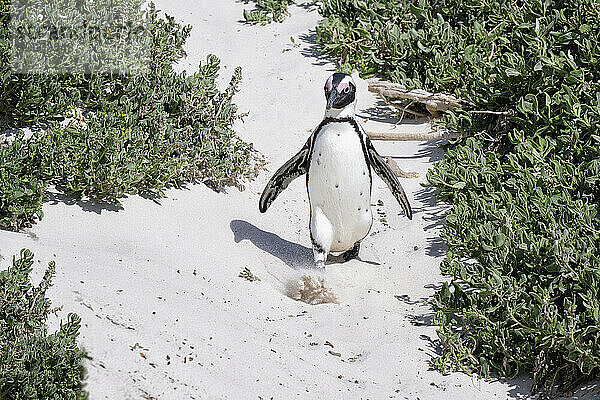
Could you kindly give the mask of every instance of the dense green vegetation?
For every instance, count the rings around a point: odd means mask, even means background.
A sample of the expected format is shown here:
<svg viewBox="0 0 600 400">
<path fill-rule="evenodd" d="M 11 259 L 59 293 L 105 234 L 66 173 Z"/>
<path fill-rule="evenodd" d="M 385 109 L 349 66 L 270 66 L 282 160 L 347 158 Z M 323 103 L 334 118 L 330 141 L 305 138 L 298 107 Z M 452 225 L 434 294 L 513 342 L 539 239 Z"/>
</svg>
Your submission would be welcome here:
<svg viewBox="0 0 600 400">
<path fill-rule="evenodd" d="M 288 14 L 288 6 L 294 3 L 294 0 L 251 0 L 256 3 L 256 10 L 244 10 L 243 15 L 247 23 L 258 24 L 256 23 L 264 24 L 272 22 L 282 22 Z"/>
<path fill-rule="evenodd" d="M 325 19 L 317 29 L 317 42 L 345 68 L 355 68 L 365 75 L 375 74 L 410 87 L 450 93 L 473 103 L 476 110 L 494 111 L 498 114 L 482 114 L 461 110 L 450 112 L 442 123 L 464 136 L 451 145 L 446 157 L 429 172 L 428 179 L 453 206 L 442 233 L 449 250 L 440 268 L 451 279 L 436 293 L 433 304 L 444 354 L 434 363 L 443 372 L 452 369 L 511 377 L 522 371 L 534 377 L 534 389 L 549 397 L 559 391 L 568 391 L 579 382 L 600 374 L 600 44 L 600 8 L 595 0 L 552 1 L 458 0 L 321 0 L 320 12 Z"/>
<path fill-rule="evenodd" d="M 139 23 L 148 40 L 139 43 L 147 56 L 146 67 L 139 72 L 85 71 L 74 61 L 69 59 L 62 61 L 71 73 L 18 73 L 11 63 L 10 32 L 10 2 L 5 1 L 0 4 L 0 128 L 32 126 L 42 127 L 29 139 L 19 138 L 8 146 L 0 146 L 0 228 L 18 229 L 42 217 L 45 187 L 50 184 L 75 197 L 86 197 L 98 201 L 114 202 L 126 194 L 145 192 L 161 193 L 165 187 L 192 181 L 204 181 L 217 188 L 227 185 L 239 185 L 252 169 L 252 148 L 238 139 L 231 128 L 238 115 L 232 100 L 241 78 L 241 69 L 236 69 L 229 86 L 220 92 L 215 83 L 220 69 L 218 57 L 210 55 L 193 75 L 174 71 L 174 64 L 184 56 L 183 47 L 192 27 L 179 25 L 171 17 L 161 18 L 152 5 L 144 12 L 136 0 L 126 3 L 131 18 Z M 109 9 L 108 5 L 96 5 L 88 17 L 93 18 Z"/>
<path fill-rule="evenodd" d="M 89 396 L 83 389 L 84 369 L 81 362 L 86 356 L 85 352 L 78 347 L 76 340 L 79 334 L 80 318 L 75 314 L 69 314 L 65 323 L 61 323 L 59 329 L 54 333 L 48 335 L 46 325 L 48 315 L 52 312 L 50 300 L 45 296 L 55 272 L 55 264 L 51 261 L 39 286 L 33 286 L 30 279 L 33 263 L 33 254 L 28 250 L 22 250 L 19 257 L 13 257 L 12 265 L 5 270 L 0 271 L 0 398 L 8 400 L 43 399 L 85 399 Z"/>
</svg>

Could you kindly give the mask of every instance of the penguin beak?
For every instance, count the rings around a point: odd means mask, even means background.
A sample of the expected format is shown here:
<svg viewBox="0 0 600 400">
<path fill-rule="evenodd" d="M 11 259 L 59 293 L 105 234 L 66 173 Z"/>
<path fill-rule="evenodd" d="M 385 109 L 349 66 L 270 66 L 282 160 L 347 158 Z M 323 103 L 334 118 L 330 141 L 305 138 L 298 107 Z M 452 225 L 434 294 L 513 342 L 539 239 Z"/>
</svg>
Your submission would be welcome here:
<svg viewBox="0 0 600 400">
<path fill-rule="evenodd" d="M 339 97 L 339 92 L 338 94 L 337 88 L 333 88 L 329 95 L 328 99 L 327 100 L 326 110 L 330 110 L 331 109 L 333 105 Z"/>
</svg>

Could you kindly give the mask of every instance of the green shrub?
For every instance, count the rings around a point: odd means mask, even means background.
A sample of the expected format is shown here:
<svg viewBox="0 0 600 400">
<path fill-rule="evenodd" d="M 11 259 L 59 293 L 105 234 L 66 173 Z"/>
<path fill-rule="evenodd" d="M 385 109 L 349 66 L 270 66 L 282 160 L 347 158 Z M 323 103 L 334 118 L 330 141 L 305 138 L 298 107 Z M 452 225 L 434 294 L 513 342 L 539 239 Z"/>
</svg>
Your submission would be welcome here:
<svg viewBox="0 0 600 400">
<path fill-rule="evenodd" d="M 449 248 L 441 270 L 452 279 L 436 293 L 433 303 L 444 353 L 434 363 L 443 373 L 453 368 L 485 375 L 492 371 L 509 378 L 522 371 L 534 375 L 534 389 L 549 397 L 559 388 L 568 392 L 576 383 L 600 374 L 600 309 L 598 288 L 600 283 L 600 82 L 600 9 L 594 0 L 512 2 L 503 0 L 464 1 L 322 0 L 320 10 L 325 19 L 317 30 L 317 40 L 327 53 L 338 57 L 344 69 L 356 68 L 366 75 L 375 74 L 411 87 L 451 93 L 473 103 L 476 109 L 498 112 L 483 114 L 462 110 L 451 111 L 442 123 L 462 136 L 428 174 L 429 182 L 439 189 L 440 196 L 452 203 L 442 234 Z"/>
<path fill-rule="evenodd" d="M 512 377 L 521 371 L 533 373 L 535 388 L 550 394 L 557 384 L 566 392 L 585 375 L 597 374 L 600 366 L 600 343 L 597 336 L 600 331 L 600 238 L 597 205 L 573 193 L 580 179 L 579 172 L 573 165 L 548 155 L 553 149 L 552 141 L 543 137 L 527 140 L 521 139 L 520 143 L 503 161 L 498 154 L 488 151 L 474 138 L 467 139 L 464 144 L 448 152 L 445 160 L 434 167 L 429 174 L 430 181 L 439 188 L 441 197 L 450 200 L 454 206 L 447 216 L 442 235 L 449 249 L 441 267 L 443 273 L 453 277 L 435 296 L 433 307 L 437 312 L 438 334 L 446 352 L 434 363 L 442 372 L 452 368 L 477 371 L 487 376 L 490 370 L 498 371 L 503 376 Z"/>
<path fill-rule="evenodd" d="M 102 105 L 101 111 L 88 115 L 85 127 L 52 127 L 29 146 L 30 163 L 38 166 L 41 179 L 58 185 L 63 190 L 78 197 L 85 196 L 102 201 L 114 201 L 126 194 L 144 191 L 159 191 L 167 185 L 187 181 L 210 179 L 213 185 L 219 187 L 225 184 L 235 184 L 248 166 L 249 147 L 237 139 L 230 126 L 235 117 L 236 109 L 230 102 L 240 78 L 240 70 L 236 71 L 229 88 L 225 93 L 220 93 L 214 88 L 219 64 L 217 57 L 209 56 L 199 72 L 185 79 L 167 75 L 168 82 L 156 86 L 147 81 L 145 76 L 133 77 L 124 86 L 125 96 L 118 101 Z"/>
<path fill-rule="evenodd" d="M 258 24 L 256 23 L 264 24 L 272 22 L 282 22 L 288 14 L 288 6 L 294 3 L 294 0 L 254 0 L 256 3 L 256 9 L 251 11 L 248 10 L 244 10 L 243 15 L 247 23 Z"/>
<path fill-rule="evenodd" d="M 33 222 L 37 218 L 42 218 L 42 206 L 44 199 L 44 192 L 46 185 L 36 175 L 36 167 L 31 166 L 27 161 L 27 153 L 24 149 L 24 143 L 22 137 L 6 148 L 0 148 L 0 227 L 12 229 L 18 229 Z"/>
<path fill-rule="evenodd" d="M 81 362 L 86 356 L 85 352 L 78 347 L 76 340 L 79 334 L 80 318 L 75 314 L 69 314 L 66 323 L 61 322 L 60 328 L 54 333 L 48 335 L 46 325 L 47 316 L 52 312 L 50 300 L 45 296 L 55 272 L 55 264 L 51 261 L 41 282 L 36 288 L 32 284 L 30 278 L 33 262 L 33 254 L 28 250 L 22 250 L 18 258 L 13 257 L 12 266 L 0 272 L 0 398 L 9 400 L 42 399 L 85 399 L 89 396 L 83 389 L 84 369 Z"/>
<path fill-rule="evenodd" d="M 165 187 L 192 181 L 205 181 L 217 190 L 226 185 L 239 185 L 253 173 L 252 146 L 239 140 L 231 127 L 239 116 L 232 100 L 241 79 L 241 68 L 236 69 L 227 88 L 222 92 L 218 90 L 216 83 L 220 67 L 218 58 L 210 54 L 194 74 L 178 73 L 173 67 L 184 55 L 183 46 L 190 33 L 191 26 L 182 27 L 170 17 L 160 18 L 152 4 L 145 13 L 140 8 L 135 11 L 149 37 L 148 68 L 137 73 L 86 72 L 63 74 L 21 74 L 12 72 L 8 57 L 8 41 L 4 42 L 4 53 L 0 52 L 0 100 L 0 112 L 7 126 L 21 126 L 35 123 L 46 128 L 27 141 L 17 141 L 0 150 L 0 159 L 14 159 L 0 168 L 0 227 L 16 229 L 42 216 L 41 209 L 43 189 L 46 184 L 55 184 L 59 189 L 77 197 L 86 197 L 98 201 L 114 202 L 126 194 L 153 192 L 160 194 Z M 1 38 L 8 36 L 9 3 L 0 3 Z"/>
</svg>

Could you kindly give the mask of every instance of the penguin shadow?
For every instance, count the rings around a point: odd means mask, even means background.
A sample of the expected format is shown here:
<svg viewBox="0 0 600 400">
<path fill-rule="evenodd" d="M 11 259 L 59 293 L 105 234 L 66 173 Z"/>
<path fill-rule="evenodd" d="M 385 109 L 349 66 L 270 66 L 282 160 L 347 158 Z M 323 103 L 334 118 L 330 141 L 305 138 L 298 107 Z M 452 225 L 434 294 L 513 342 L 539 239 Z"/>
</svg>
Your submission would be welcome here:
<svg viewBox="0 0 600 400">
<path fill-rule="evenodd" d="M 230 227 L 234 235 L 234 240 L 237 244 L 245 240 L 249 240 L 258 248 L 266 252 L 279 259 L 291 268 L 296 269 L 306 268 L 312 265 L 313 259 L 312 249 L 306 247 L 299 244 L 288 241 L 273 233 L 265 231 L 246 221 L 236 219 L 230 222 Z"/>
<path fill-rule="evenodd" d="M 288 241 L 273 233 L 265 231 L 246 221 L 240 220 L 231 220 L 230 227 L 234 235 L 234 240 L 237 244 L 245 240 L 249 240 L 258 248 L 266 252 L 279 259 L 293 269 L 309 269 L 314 268 L 313 255 L 312 249 L 293 242 Z M 330 254 L 327 259 L 327 265 L 334 263 L 336 264 L 346 262 L 342 254 L 336 256 Z M 380 265 L 378 262 L 363 260 L 360 257 L 354 258 L 361 262 L 373 265 Z"/>
</svg>

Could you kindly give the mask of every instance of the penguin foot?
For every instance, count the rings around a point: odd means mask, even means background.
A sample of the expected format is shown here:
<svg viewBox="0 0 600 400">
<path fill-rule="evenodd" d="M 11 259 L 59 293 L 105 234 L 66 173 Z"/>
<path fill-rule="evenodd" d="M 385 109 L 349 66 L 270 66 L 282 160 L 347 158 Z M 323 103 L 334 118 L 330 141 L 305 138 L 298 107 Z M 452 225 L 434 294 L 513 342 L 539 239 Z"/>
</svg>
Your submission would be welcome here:
<svg viewBox="0 0 600 400">
<path fill-rule="evenodd" d="M 355 259 L 359 257 L 360 243 L 361 242 L 357 242 L 353 247 L 353 248 L 343 253 L 342 257 L 345 263 L 346 262 L 352 259 Z"/>
</svg>

